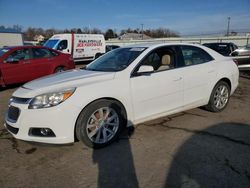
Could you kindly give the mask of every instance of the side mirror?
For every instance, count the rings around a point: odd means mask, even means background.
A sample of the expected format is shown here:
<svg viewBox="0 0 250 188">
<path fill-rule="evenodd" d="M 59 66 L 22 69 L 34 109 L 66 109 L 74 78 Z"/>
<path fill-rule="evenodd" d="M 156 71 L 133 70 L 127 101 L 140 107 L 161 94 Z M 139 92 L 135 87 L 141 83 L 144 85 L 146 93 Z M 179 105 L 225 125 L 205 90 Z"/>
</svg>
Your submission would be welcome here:
<svg viewBox="0 0 250 188">
<path fill-rule="evenodd" d="M 139 71 L 138 69 L 137 74 L 150 73 L 154 72 L 154 68 L 152 66 L 148 65 L 142 65 L 141 67 L 140 65 Z"/>
<path fill-rule="evenodd" d="M 62 46 L 58 46 L 58 50 L 61 51 L 63 50 L 63 47 Z"/>
</svg>

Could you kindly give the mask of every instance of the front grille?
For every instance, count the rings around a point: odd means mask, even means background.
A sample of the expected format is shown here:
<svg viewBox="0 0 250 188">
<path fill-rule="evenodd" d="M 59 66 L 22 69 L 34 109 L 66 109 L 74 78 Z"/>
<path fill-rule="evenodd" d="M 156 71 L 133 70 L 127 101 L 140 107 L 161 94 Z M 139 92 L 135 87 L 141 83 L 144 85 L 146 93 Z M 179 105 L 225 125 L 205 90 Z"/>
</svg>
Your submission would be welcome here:
<svg viewBox="0 0 250 188">
<path fill-rule="evenodd" d="M 19 130 L 18 128 L 13 127 L 6 123 L 6 127 L 8 130 L 9 131 L 14 134 L 17 134 Z"/>
<path fill-rule="evenodd" d="M 30 102 L 31 98 L 21 98 L 12 96 L 10 100 L 10 104 L 12 102 L 20 104 L 28 104 Z"/>
<path fill-rule="evenodd" d="M 8 118 L 12 123 L 13 121 L 13 123 L 17 121 L 20 114 L 20 112 L 19 108 L 12 106 L 10 106 L 8 110 Z"/>
</svg>

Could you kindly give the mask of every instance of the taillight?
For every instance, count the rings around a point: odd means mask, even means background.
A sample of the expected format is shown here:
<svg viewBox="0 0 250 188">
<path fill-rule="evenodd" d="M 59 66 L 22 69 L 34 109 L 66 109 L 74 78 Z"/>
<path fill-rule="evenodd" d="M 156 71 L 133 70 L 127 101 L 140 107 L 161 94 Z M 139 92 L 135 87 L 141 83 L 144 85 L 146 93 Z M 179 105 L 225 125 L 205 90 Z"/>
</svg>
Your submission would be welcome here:
<svg viewBox="0 0 250 188">
<path fill-rule="evenodd" d="M 238 61 L 235 59 L 233 59 L 234 63 L 238 66 Z"/>
</svg>

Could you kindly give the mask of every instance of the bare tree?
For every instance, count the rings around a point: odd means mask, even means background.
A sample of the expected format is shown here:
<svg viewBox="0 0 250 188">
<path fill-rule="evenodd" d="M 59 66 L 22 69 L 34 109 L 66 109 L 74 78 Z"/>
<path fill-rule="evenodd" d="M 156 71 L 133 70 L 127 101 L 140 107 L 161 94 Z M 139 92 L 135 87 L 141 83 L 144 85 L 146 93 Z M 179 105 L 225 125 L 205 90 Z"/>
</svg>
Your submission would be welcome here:
<svg viewBox="0 0 250 188">
<path fill-rule="evenodd" d="M 47 39 L 51 37 L 55 34 L 58 33 L 57 30 L 56 30 L 53 28 L 45 30 L 45 38 Z"/>
<path fill-rule="evenodd" d="M 21 25 L 15 24 L 17 25 L 13 25 L 13 29 L 18 32 L 21 32 L 23 28 Z"/>
<path fill-rule="evenodd" d="M 117 35 L 112 29 L 108 29 L 105 33 L 104 35 L 106 40 L 113 38 L 116 38 L 117 36 Z"/>
<path fill-rule="evenodd" d="M 81 34 L 82 32 L 82 31 L 79 27 L 76 32 L 76 33 Z"/>
<path fill-rule="evenodd" d="M 29 27 L 24 33 L 24 40 L 33 40 L 34 36 L 35 38 L 36 33 L 35 28 Z"/>
<path fill-rule="evenodd" d="M 102 31 L 101 30 L 97 28 L 92 28 L 94 29 L 91 29 L 90 33 L 93 34 L 102 34 Z"/>
<path fill-rule="evenodd" d="M 100 29 L 96 28 L 91 29 L 88 27 L 79 28 L 75 28 L 60 30 L 52 28 L 48 29 L 28 27 L 27 29 L 23 31 L 23 26 L 16 24 L 11 27 L 7 27 L 3 25 L 0 25 L 0 30 L 11 30 L 21 32 L 22 30 L 24 34 L 24 40 L 34 40 L 35 35 L 42 35 L 47 39 L 54 35 L 54 34 L 61 33 L 72 33 L 98 34 L 102 34 L 102 31 Z M 143 31 L 143 33 L 153 38 L 172 37 L 179 37 L 179 36 L 178 32 L 172 31 L 172 30 L 161 27 L 160 28 L 154 29 L 147 29 Z M 104 34 L 106 39 L 115 38 L 118 36 L 115 29 L 107 29 L 103 34 Z M 128 28 L 127 29 L 123 29 L 120 31 L 120 35 L 122 35 L 126 33 L 139 33 L 141 32 L 139 28 L 134 29 Z M 232 35 L 237 35 L 237 33 L 232 31 Z"/>
<path fill-rule="evenodd" d="M 85 35 L 86 34 L 90 33 L 90 29 L 87 27 L 83 27 L 82 31 Z"/>
</svg>

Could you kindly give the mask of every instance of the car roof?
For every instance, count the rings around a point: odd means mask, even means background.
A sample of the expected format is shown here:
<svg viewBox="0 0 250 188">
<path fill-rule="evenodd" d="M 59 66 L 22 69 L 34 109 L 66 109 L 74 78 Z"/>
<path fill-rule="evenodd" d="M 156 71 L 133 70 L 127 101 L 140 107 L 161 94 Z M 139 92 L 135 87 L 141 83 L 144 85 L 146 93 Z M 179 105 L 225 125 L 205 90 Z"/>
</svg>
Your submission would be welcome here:
<svg viewBox="0 0 250 188">
<path fill-rule="evenodd" d="M 134 44 L 126 46 L 123 46 L 123 48 L 132 47 L 136 47 L 140 48 L 138 47 L 145 48 L 150 48 L 165 46 L 172 46 L 183 45 L 194 46 L 201 47 L 201 45 L 199 44 L 183 43 L 162 43 L 152 42 L 150 43 L 142 43 Z"/>
<path fill-rule="evenodd" d="M 221 45 L 234 44 L 231 42 L 215 42 L 211 43 L 204 43 L 203 45 L 211 44 L 216 45 Z"/>
<path fill-rule="evenodd" d="M 49 48 L 42 46 L 38 46 L 26 45 L 28 46 L 25 45 L 23 46 L 5 46 L 2 48 L 10 49 L 11 50 L 16 49 L 29 48 L 45 48 L 49 49 Z"/>
<path fill-rule="evenodd" d="M 135 44 L 127 46 L 123 46 L 122 48 L 148 48 L 150 50 L 160 47 L 169 46 L 192 46 L 200 48 L 204 50 L 209 53 L 212 57 L 216 59 L 221 59 L 226 57 L 223 56 L 217 52 L 205 46 L 200 44 L 186 43 L 157 43 L 153 42 L 155 43 L 145 43 Z"/>
</svg>

